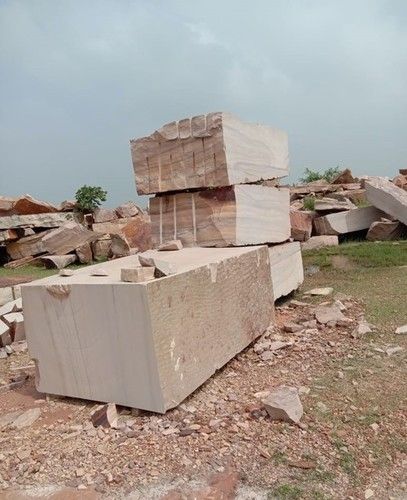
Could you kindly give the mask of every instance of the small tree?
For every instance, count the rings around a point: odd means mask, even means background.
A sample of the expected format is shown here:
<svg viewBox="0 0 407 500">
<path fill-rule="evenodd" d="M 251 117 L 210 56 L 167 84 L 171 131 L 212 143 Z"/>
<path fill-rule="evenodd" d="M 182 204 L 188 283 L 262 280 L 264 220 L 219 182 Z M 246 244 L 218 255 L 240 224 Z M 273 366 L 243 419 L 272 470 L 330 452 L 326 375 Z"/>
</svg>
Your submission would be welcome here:
<svg viewBox="0 0 407 500">
<path fill-rule="evenodd" d="M 101 205 L 102 202 L 106 201 L 107 192 L 100 187 L 85 185 L 78 189 L 75 195 L 76 200 L 78 209 L 82 212 L 92 212 Z"/>
<path fill-rule="evenodd" d="M 314 171 L 308 168 L 306 168 L 304 172 L 304 176 L 299 180 L 304 183 L 308 183 L 324 179 L 328 182 L 332 182 L 333 179 L 340 173 L 341 169 L 339 166 L 335 167 L 329 168 L 322 172 Z"/>
</svg>

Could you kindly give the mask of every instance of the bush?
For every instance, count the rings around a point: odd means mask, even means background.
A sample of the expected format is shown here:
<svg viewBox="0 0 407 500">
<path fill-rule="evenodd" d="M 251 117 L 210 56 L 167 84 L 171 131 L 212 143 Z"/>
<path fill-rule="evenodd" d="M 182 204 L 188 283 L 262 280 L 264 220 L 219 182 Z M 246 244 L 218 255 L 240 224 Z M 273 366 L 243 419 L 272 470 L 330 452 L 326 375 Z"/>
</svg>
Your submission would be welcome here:
<svg viewBox="0 0 407 500">
<path fill-rule="evenodd" d="M 303 201 L 303 205 L 304 209 L 312 211 L 314 211 L 315 207 L 315 197 L 313 196 L 306 196 Z"/>
<path fill-rule="evenodd" d="M 107 192 L 100 187 L 85 185 L 78 189 L 75 196 L 77 204 L 78 209 L 82 212 L 92 212 L 101 205 L 102 202 L 106 201 Z"/>
<path fill-rule="evenodd" d="M 338 166 L 336 167 L 329 168 L 322 172 L 314 171 L 308 168 L 306 168 L 304 172 L 304 176 L 299 180 L 304 183 L 308 183 L 324 179 L 328 182 L 332 182 L 333 179 L 341 172 L 341 168 Z"/>
</svg>

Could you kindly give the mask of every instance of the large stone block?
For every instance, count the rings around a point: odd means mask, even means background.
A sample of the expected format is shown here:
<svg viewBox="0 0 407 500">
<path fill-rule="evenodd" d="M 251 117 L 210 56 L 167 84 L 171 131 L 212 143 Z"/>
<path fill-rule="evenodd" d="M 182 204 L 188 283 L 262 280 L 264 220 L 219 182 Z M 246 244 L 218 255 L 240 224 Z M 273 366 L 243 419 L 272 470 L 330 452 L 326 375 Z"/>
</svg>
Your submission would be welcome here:
<svg viewBox="0 0 407 500">
<path fill-rule="evenodd" d="M 216 246 L 220 247 L 269 243 L 278 243 L 286 241 L 290 236 L 289 199 L 289 190 L 285 188 L 278 188 L 259 185 L 239 185 L 229 187 L 193 192 L 180 193 L 158 196 L 150 199 L 150 210 L 152 238 L 154 248 L 167 240 L 180 239 L 184 246 Z"/>
<path fill-rule="evenodd" d="M 368 206 L 341 212 L 334 213 L 320 217 L 314 218 L 314 224 L 317 235 L 338 235 L 368 229 L 373 222 L 380 220 L 380 218 L 386 216 L 383 212 L 373 206 Z"/>
<path fill-rule="evenodd" d="M 365 180 L 366 197 L 371 204 L 406 225 L 407 225 L 407 191 L 404 190 L 385 179 L 378 177 L 372 177 Z"/>
<path fill-rule="evenodd" d="M 148 194 L 197 188 L 218 187 L 288 176 L 288 145 L 287 134 L 280 130 L 263 125 L 246 123 L 227 113 L 217 112 L 185 119 L 167 124 L 149 136 L 130 141 L 133 165 L 136 179 L 137 193 Z"/>
<path fill-rule="evenodd" d="M 137 265 L 139 261 L 135 255 L 78 270 L 70 277 L 53 276 L 24 285 L 22 289 L 26 332 L 30 355 L 36 362 L 38 375 L 36 380 L 38 391 L 106 402 L 159 412 L 163 412 L 177 405 L 203 383 L 216 371 L 265 331 L 273 318 L 273 298 L 268 249 L 263 247 L 217 249 L 199 248 L 182 249 L 176 252 L 156 252 L 161 260 L 173 265 L 176 274 L 141 283 L 127 283 L 120 280 L 121 269 Z M 108 276 L 91 276 L 97 268 L 103 268 Z"/>
</svg>

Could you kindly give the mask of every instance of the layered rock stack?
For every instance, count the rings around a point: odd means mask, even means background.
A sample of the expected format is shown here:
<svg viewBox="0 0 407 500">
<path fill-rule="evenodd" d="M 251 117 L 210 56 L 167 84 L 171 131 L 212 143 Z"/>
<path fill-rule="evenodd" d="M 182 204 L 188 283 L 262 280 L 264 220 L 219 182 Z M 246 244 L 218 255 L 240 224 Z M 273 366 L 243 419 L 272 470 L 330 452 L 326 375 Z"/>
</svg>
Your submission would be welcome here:
<svg viewBox="0 0 407 500">
<path fill-rule="evenodd" d="M 227 113 L 217 112 L 176 121 L 165 125 L 149 136 L 131 141 L 131 151 L 138 195 L 155 194 L 149 201 L 153 245 L 157 247 L 169 240 L 180 240 L 184 246 L 217 247 L 243 246 L 264 244 L 275 245 L 287 242 L 290 238 L 289 189 L 278 186 L 279 179 L 288 175 L 288 145 L 287 134 L 280 130 L 262 125 L 246 123 Z M 286 258 L 295 265 L 287 263 L 288 267 L 295 270 L 292 277 L 295 283 L 289 291 L 297 287 L 302 280 L 302 265 L 299 245 L 295 243 L 277 249 L 270 247 L 271 260 L 280 262 Z M 276 289 L 276 298 L 282 294 Z"/>
</svg>

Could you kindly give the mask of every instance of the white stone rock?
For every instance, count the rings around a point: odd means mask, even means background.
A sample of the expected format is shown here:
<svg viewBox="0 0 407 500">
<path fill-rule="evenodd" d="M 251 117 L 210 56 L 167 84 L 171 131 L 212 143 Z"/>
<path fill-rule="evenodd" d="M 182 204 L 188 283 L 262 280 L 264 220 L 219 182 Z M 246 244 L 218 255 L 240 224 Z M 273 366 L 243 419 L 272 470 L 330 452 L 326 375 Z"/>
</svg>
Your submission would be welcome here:
<svg viewBox="0 0 407 500">
<path fill-rule="evenodd" d="M 262 402 L 269 416 L 274 420 L 281 420 L 289 422 L 298 423 L 303 415 L 303 407 L 299 397 L 297 388 L 285 386 L 281 386 L 274 391 L 269 392 L 267 396 L 262 398 Z"/>
</svg>

